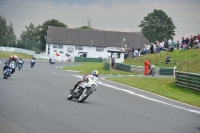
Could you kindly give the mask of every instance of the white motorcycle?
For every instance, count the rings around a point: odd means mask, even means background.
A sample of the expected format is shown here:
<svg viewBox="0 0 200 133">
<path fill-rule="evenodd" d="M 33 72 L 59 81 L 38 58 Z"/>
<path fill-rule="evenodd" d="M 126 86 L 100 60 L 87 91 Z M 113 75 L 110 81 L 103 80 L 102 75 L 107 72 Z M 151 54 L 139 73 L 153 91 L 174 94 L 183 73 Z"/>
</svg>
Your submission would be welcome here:
<svg viewBox="0 0 200 133">
<path fill-rule="evenodd" d="M 73 98 L 77 100 L 78 100 L 79 103 L 81 103 L 85 101 L 89 96 L 91 94 L 95 91 L 96 91 L 96 89 L 98 85 L 98 78 L 92 75 L 91 74 L 88 78 L 88 81 L 84 81 L 79 84 L 75 89 L 74 91 L 69 93 L 68 98 L 68 100 L 72 100 Z"/>
<path fill-rule="evenodd" d="M 3 73 L 4 77 L 4 79 L 6 79 L 11 76 L 12 71 L 15 67 L 16 66 L 12 63 L 11 62 Z"/>
</svg>

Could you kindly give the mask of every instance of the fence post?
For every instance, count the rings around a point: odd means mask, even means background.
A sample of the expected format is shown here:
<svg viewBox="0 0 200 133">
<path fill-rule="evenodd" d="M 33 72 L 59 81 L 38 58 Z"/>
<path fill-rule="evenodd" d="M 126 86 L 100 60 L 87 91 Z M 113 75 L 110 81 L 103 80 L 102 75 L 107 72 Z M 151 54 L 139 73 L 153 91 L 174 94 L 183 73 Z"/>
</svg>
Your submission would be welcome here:
<svg viewBox="0 0 200 133">
<path fill-rule="evenodd" d="M 176 77 L 175 74 L 176 70 L 176 66 L 174 66 L 174 73 L 173 71 L 174 79 Z"/>
</svg>

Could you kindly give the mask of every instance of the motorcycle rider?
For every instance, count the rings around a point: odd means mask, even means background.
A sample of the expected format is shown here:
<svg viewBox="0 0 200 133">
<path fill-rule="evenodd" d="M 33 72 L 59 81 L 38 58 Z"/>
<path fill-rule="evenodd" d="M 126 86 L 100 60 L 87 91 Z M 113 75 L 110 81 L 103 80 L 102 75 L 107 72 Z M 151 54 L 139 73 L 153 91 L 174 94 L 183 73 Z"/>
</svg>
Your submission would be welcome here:
<svg viewBox="0 0 200 133">
<path fill-rule="evenodd" d="M 18 61 L 18 66 L 20 63 L 22 68 L 23 67 L 24 61 L 20 58 Z"/>
<path fill-rule="evenodd" d="M 50 64 L 55 64 L 54 60 L 50 58 L 49 60 Z"/>
<path fill-rule="evenodd" d="M 3 72 L 4 72 L 11 63 L 13 63 L 15 67 L 15 68 L 12 69 L 12 73 L 11 73 L 12 75 L 15 71 L 16 66 L 17 68 L 17 58 L 19 58 L 15 55 L 13 56 L 12 54 L 9 58 L 9 60 L 8 58 L 6 62 L 5 63 L 5 67 L 4 65 Z M 11 76 L 10 74 L 9 76 Z"/>
<path fill-rule="evenodd" d="M 73 89 L 69 90 L 72 92 L 74 91 L 79 84 L 83 82 L 88 81 L 88 77 L 92 75 L 98 77 L 98 71 L 97 70 L 93 70 L 91 74 L 87 74 L 82 77 L 82 79 L 81 79 L 75 84 Z"/>
<path fill-rule="evenodd" d="M 148 75 L 151 75 L 152 74 L 154 69 L 155 69 L 155 66 L 153 64 L 149 64 L 149 70 Z"/>
<path fill-rule="evenodd" d="M 35 64 L 35 58 L 32 58 L 31 62 L 31 66 L 34 66 Z"/>
</svg>

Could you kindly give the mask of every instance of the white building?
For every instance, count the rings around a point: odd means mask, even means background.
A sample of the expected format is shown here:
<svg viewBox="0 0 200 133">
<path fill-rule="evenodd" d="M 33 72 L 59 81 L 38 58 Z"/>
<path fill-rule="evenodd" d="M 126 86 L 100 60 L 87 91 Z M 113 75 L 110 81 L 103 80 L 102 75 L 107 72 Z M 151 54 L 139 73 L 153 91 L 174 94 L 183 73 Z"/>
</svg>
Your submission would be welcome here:
<svg viewBox="0 0 200 133">
<path fill-rule="evenodd" d="M 115 58 L 115 62 L 116 62 L 120 63 L 124 61 L 124 52 L 120 52 L 122 48 L 126 45 L 129 47 L 133 47 L 144 46 L 144 44 L 149 42 L 145 38 L 141 33 L 126 32 L 104 31 L 97 30 L 75 29 L 57 27 L 53 27 L 49 26 L 48 29 L 47 33 L 46 48 L 46 54 L 55 59 L 56 60 L 65 60 L 63 61 L 70 60 L 74 61 L 73 60 L 75 56 L 81 57 L 98 58 L 111 58 L 109 57 Z M 60 56 L 55 56 L 58 55 Z"/>
</svg>

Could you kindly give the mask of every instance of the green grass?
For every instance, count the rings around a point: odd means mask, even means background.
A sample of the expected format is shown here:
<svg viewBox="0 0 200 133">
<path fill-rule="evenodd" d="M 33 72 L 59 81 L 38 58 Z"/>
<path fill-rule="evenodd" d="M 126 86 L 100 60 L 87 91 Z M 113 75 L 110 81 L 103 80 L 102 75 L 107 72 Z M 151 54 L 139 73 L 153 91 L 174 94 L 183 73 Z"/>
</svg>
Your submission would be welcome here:
<svg viewBox="0 0 200 133">
<path fill-rule="evenodd" d="M 103 75 L 106 74 L 121 75 L 131 75 L 136 74 L 138 73 L 128 72 L 116 70 L 105 70 L 104 67 L 104 63 L 88 62 L 86 63 L 80 63 L 80 65 L 74 66 L 68 66 L 64 68 L 61 69 L 66 70 L 70 70 L 79 71 L 81 75 L 82 74 L 86 74 L 90 73 L 94 70 L 98 70 L 98 71 L 100 75 L 103 74 Z"/>
<path fill-rule="evenodd" d="M 188 72 L 199 73 L 200 75 L 200 49 L 192 49 L 188 50 L 174 50 L 173 52 L 165 51 L 160 53 L 154 54 L 148 54 L 144 56 L 137 57 L 133 59 L 134 58 L 127 58 L 124 62 L 124 64 L 139 65 L 144 65 L 144 62 L 146 59 L 150 59 L 151 64 L 153 64 L 157 67 L 162 68 L 172 68 L 176 65 L 177 66 L 177 70 L 180 71 Z M 166 54 L 169 54 L 171 59 L 170 64 L 168 65 L 165 64 L 165 60 Z"/>
<path fill-rule="evenodd" d="M 171 99 L 179 101 L 185 103 L 195 106 L 200 107 L 200 92 L 195 91 L 180 87 L 176 86 L 174 83 L 174 79 L 164 78 L 152 78 L 144 77 L 146 78 L 138 77 L 121 77 L 119 78 L 107 78 L 110 80 L 124 84 L 141 89 L 146 91 L 160 95 Z"/>
<path fill-rule="evenodd" d="M 143 77 L 143 78 L 138 76 L 136 77 L 125 76 L 121 77 L 115 77 L 117 76 L 111 78 L 107 78 L 107 79 L 127 85 L 134 87 L 156 94 L 175 100 L 185 103 L 195 106 L 200 107 L 200 92 L 199 92 L 185 88 L 179 87 L 174 84 L 174 79 L 172 78 L 153 78 Z M 134 73 L 120 71 L 114 70 L 112 71 L 108 70 L 104 70 L 104 63 L 80 63 L 79 65 L 75 66 L 71 66 L 63 68 L 63 70 L 71 70 L 80 71 L 80 74 L 84 74 L 91 73 L 91 71 L 95 69 L 99 71 L 100 75 L 109 74 L 119 75 L 117 74 L 125 75 L 133 74 Z"/>
<path fill-rule="evenodd" d="M 34 57 L 31 55 L 29 55 L 21 53 L 12 52 L 8 52 L 0 51 L 0 58 L 8 58 L 12 55 L 17 55 L 19 59 L 20 58 L 25 59 L 30 59 Z"/>
</svg>

